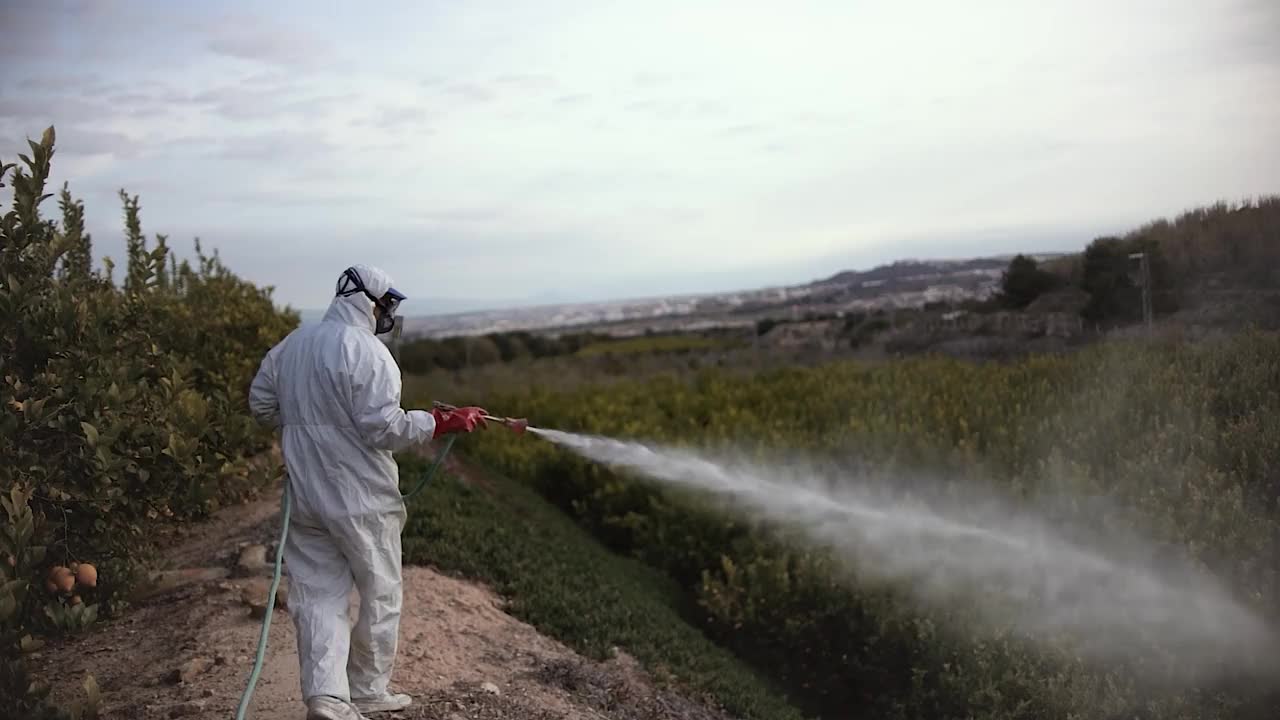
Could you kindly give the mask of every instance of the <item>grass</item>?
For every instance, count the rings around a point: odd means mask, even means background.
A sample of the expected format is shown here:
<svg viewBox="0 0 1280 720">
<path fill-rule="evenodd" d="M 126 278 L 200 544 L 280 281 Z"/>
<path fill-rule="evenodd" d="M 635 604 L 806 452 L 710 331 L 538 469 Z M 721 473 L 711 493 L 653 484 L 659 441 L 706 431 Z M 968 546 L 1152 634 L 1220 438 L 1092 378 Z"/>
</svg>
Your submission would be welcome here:
<svg viewBox="0 0 1280 720">
<path fill-rule="evenodd" d="M 723 341 L 697 335 L 661 335 L 659 336 L 646 336 L 599 342 L 588 345 L 580 349 L 576 355 L 584 357 L 600 355 L 626 355 L 652 353 L 672 353 L 718 349 L 724 345 Z"/>
<path fill-rule="evenodd" d="M 491 478 L 492 487 L 482 489 L 466 485 L 453 476 L 442 475 L 411 501 L 403 548 L 406 563 L 430 564 L 448 572 L 484 582 L 509 601 L 512 614 L 586 656 L 603 661 L 616 645 L 636 657 L 659 682 L 671 682 L 690 696 L 721 707 L 739 718 L 799 719 L 803 716 L 783 698 L 778 690 L 727 651 L 717 646 L 686 621 L 684 592 L 668 578 L 637 561 L 612 554 L 563 514 L 528 488 L 498 475 Z M 426 469 L 426 462 L 406 457 L 400 461 L 406 485 Z"/>
</svg>

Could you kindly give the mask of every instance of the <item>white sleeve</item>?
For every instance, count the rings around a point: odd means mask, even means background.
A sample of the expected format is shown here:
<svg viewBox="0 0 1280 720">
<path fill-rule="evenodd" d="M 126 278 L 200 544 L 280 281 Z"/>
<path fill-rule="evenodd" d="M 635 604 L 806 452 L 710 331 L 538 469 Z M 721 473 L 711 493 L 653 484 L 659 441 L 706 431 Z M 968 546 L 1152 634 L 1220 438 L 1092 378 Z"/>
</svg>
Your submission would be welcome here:
<svg viewBox="0 0 1280 720">
<path fill-rule="evenodd" d="M 356 362 L 348 367 L 353 405 L 351 414 L 357 430 L 366 443 L 373 448 L 396 452 L 430 441 L 434 435 L 436 423 L 433 414 L 422 410 L 405 411 L 401 406 L 401 381 L 399 372 L 389 351 L 382 343 L 375 340 L 361 344 L 354 354 Z"/>
<path fill-rule="evenodd" d="M 249 393 L 249 408 L 252 415 L 260 424 L 273 428 L 279 424 L 279 406 L 276 385 L 276 358 L 284 341 L 280 342 L 266 354 L 252 382 Z"/>
</svg>

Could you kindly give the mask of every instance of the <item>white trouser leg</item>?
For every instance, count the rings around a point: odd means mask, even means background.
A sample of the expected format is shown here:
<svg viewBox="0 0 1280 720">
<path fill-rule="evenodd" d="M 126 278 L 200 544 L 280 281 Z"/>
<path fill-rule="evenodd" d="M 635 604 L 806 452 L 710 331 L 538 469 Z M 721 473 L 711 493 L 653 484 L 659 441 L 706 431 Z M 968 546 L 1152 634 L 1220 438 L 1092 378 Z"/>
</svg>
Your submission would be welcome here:
<svg viewBox="0 0 1280 720">
<path fill-rule="evenodd" d="M 359 617 L 351 635 L 350 652 L 346 670 L 352 698 L 379 698 L 387 693 L 397 651 L 399 624 L 402 604 L 401 535 L 406 513 L 402 510 L 390 513 L 347 518 L 335 530 L 351 568 L 355 585 L 360 595 Z"/>
<path fill-rule="evenodd" d="M 284 553 L 289 572 L 289 589 L 288 610 L 293 619 L 297 635 L 303 701 L 319 695 L 326 695 L 349 701 L 350 695 L 346 667 L 349 653 L 350 627 L 348 616 L 348 599 L 353 580 L 350 568 L 335 538 L 325 530 L 295 522 L 290 525 Z"/>
</svg>

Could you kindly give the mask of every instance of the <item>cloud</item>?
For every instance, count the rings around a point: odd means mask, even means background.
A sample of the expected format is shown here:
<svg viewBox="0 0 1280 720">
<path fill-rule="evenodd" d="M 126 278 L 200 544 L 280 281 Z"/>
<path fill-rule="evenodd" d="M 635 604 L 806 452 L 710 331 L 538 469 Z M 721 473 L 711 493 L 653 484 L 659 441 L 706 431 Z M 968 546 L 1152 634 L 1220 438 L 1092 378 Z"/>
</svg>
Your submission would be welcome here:
<svg viewBox="0 0 1280 720">
<path fill-rule="evenodd" d="M 100 118 L 111 114 L 111 108 L 106 104 L 96 100 L 70 96 L 41 95 L 26 93 L 20 93 L 10 97 L 0 97 L 0 118 L 12 118 L 21 121 L 47 124 L 56 124 L 63 119 L 76 118 Z"/>
<path fill-rule="evenodd" d="M 555 77 L 549 74 L 531 73 L 502 74 L 494 79 L 494 84 L 504 87 L 525 90 L 551 90 L 556 88 L 559 84 Z"/>
<path fill-rule="evenodd" d="M 643 71 L 632 76 L 632 84 L 637 87 L 642 88 L 654 88 L 670 84 L 673 79 L 671 75 L 664 73 L 649 71 Z"/>
<path fill-rule="evenodd" d="M 338 147 L 313 133 L 300 132 L 292 130 L 280 130 L 264 133 L 223 139 L 217 145 L 216 155 L 221 158 L 237 160 L 271 161 L 275 162 L 314 158 L 336 151 Z"/>
<path fill-rule="evenodd" d="M 142 143 L 121 133 L 73 127 L 68 129 L 58 129 L 57 136 L 58 153 L 85 155 L 112 155 L 127 157 L 137 155 L 142 147 Z"/>
<path fill-rule="evenodd" d="M 715 131 L 716 135 L 727 137 L 735 137 L 759 133 L 766 129 L 758 124 L 745 123 L 721 128 Z"/>
<path fill-rule="evenodd" d="M 225 85 L 195 94 L 186 99 L 188 103 L 207 107 L 213 112 L 223 117 L 234 120 L 285 118 L 301 115 L 311 117 L 345 106 L 358 98 L 355 93 L 306 95 L 295 87 L 287 84 L 264 86 L 260 83 L 250 87 L 239 85 Z"/>
<path fill-rule="evenodd" d="M 0 4 L 0 58 L 17 60 L 34 56 L 41 51 L 48 38 L 47 29 L 52 22 L 56 22 L 58 13 L 45 2 L 38 2 L 34 0 L 7 0 Z"/>
<path fill-rule="evenodd" d="M 331 51 L 313 35 L 296 24 L 285 26 L 262 16 L 242 16 L 230 15 L 200 25 L 200 32 L 206 36 L 206 46 L 211 52 L 233 58 L 292 68 L 318 65 Z"/>
<path fill-rule="evenodd" d="M 585 104 L 590 101 L 592 95 L 588 93 L 573 93 L 557 97 L 554 102 L 558 105 L 567 106 L 573 106 Z"/>
<path fill-rule="evenodd" d="M 696 114 L 705 116 L 719 114 L 723 111 L 722 107 L 713 102 L 691 98 L 671 98 L 649 97 L 631 101 L 623 106 L 624 110 L 631 113 L 653 115 L 665 120 L 669 120 L 676 117 Z"/>
<path fill-rule="evenodd" d="M 446 226 L 469 225 L 487 225 L 498 227 L 505 225 L 509 219 L 509 214 L 505 211 L 497 208 L 487 207 L 459 208 L 425 210 L 414 213 L 414 217 L 433 225 Z"/>
<path fill-rule="evenodd" d="M 726 114 L 727 110 L 723 103 L 713 100 L 704 100 L 695 101 L 693 108 L 696 113 L 707 117 L 718 116 Z"/>
<path fill-rule="evenodd" d="M 81 67 L 96 67 L 98 63 L 144 55 L 163 44 L 170 30 L 169 22 L 175 13 L 181 14 L 180 3 L 122 3 L 109 0 L 65 0 L 61 2 L 34 0 L 6 0 L 0 4 L 0 57 L 17 64 L 48 65 L 53 58 L 63 61 L 72 60 Z"/>
<path fill-rule="evenodd" d="M 18 83 L 18 89 L 29 92 L 62 92 L 69 91 L 81 93 L 96 93 L 105 90 L 108 86 L 101 77 L 93 73 L 46 72 L 27 77 Z"/>
<path fill-rule="evenodd" d="M 495 99 L 495 93 L 489 89 L 474 83 L 463 83 L 450 86 L 444 90 L 445 93 L 464 101 L 474 103 L 484 103 L 489 102 Z"/>
<path fill-rule="evenodd" d="M 369 203 L 375 199 L 372 195 L 344 192 L 322 191 L 299 191 L 293 187 L 285 190 L 270 189 L 201 195 L 201 200 L 205 202 L 238 206 L 252 206 L 273 209 L 284 207 L 322 207 L 349 206 Z"/>
<path fill-rule="evenodd" d="M 430 133 L 435 132 L 428 125 L 431 114 L 425 107 L 417 105 L 395 105 L 381 107 L 371 116 L 357 122 L 361 125 L 365 125 L 384 130 L 393 130 L 415 129 L 421 133 Z"/>
</svg>

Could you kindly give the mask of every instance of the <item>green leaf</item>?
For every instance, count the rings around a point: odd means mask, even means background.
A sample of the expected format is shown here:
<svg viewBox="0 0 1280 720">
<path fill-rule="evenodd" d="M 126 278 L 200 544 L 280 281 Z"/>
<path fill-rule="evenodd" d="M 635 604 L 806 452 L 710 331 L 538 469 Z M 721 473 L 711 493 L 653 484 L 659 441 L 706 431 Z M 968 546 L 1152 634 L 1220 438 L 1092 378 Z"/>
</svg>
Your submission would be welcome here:
<svg viewBox="0 0 1280 720">
<path fill-rule="evenodd" d="M 96 446 L 99 436 L 98 430 L 91 424 L 86 422 L 81 422 L 81 426 L 90 446 Z"/>
<path fill-rule="evenodd" d="M 85 691 L 89 708 L 92 715 L 96 715 L 100 703 L 101 695 L 99 686 L 95 678 L 92 674 L 87 674 L 82 685 Z"/>
<path fill-rule="evenodd" d="M 46 683 L 33 680 L 28 686 L 26 694 L 36 699 L 42 700 L 50 694 L 51 690 L 51 686 Z"/>
<path fill-rule="evenodd" d="M 20 641 L 20 648 L 23 653 L 29 653 L 34 652 L 40 649 L 45 645 L 44 641 L 33 637 L 29 634 L 22 637 Z"/>
</svg>

